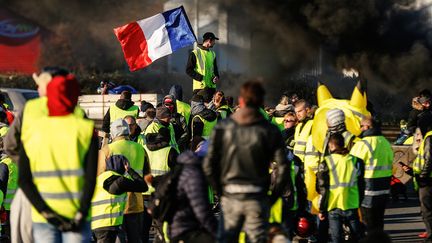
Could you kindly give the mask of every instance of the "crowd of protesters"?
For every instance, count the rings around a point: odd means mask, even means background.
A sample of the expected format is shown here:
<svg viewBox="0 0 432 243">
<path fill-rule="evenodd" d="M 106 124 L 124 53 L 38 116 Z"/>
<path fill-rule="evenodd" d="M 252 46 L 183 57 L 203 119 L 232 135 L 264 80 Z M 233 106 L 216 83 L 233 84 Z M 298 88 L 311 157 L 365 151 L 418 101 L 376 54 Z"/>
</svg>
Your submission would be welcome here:
<svg viewBox="0 0 432 243">
<path fill-rule="evenodd" d="M 249 81 L 241 85 L 235 108 L 233 97 L 229 97 L 215 87 L 219 77 L 216 64 L 201 60 L 204 56 L 215 59 L 215 54 L 209 50 L 217 39 L 212 33 L 206 33 L 204 46 L 189 57 L 188 74 L 194 77 L 194 91 L 189 103 L 184 99 L 181 85 L 174 85 L 157 105 L 144 101 L 137 107 L 129 90 L 122 91 L 120 98 L 104 115 L 102 130 L 107 134 L 103 142 L 97 139 L 93 121 L 87 119 L 83 110 L 77 105 L 80 89 L 75 76 L 62 68 L 45 68 L 38 74 L 33 75 L 40 97 L 27 102 L 23 110 L 14 117 L 0 95 L 0 120 L 1 154 L 0 168 L 1 242 L 7 242 L 207 242 L 292 242 L 300 239 L 310 242 L 391 242 L 384 230 L 384 214 L 392 181 L 393 153 L 391 145 L 381 133 L 381 124 L 376 114 L 371 115 L 366 109 L 359 113 L 337 105 L 327 108 L 318 100 L 318 106 L 294 93 L 285 93 L 275 108 L 265 107 L 265 90 L 260 82 Z M 413 100 L 413 109 L 407 127 L 418 145 L 417 156 L 411 167 L 401 163 L 402 170 L 413 177 L 418 191 L 426 232 L 420 235 L 425 242 L 432 242 L 432 114 L 430 110 L 431 94 L 426 90 Z M 163 220 L 155 216 L 156 208 L 163 203 L 163 190 L 169 191 L 171 215 Z M 314 130 L 323 130 L 323 137 L 316 136 Z M 195 66 L 201 62 L 215 67 Z M 163 186 L 173 186 L 171 191 Z M 203 73 L 211 70 L 216 73 Z"/>
</svg>

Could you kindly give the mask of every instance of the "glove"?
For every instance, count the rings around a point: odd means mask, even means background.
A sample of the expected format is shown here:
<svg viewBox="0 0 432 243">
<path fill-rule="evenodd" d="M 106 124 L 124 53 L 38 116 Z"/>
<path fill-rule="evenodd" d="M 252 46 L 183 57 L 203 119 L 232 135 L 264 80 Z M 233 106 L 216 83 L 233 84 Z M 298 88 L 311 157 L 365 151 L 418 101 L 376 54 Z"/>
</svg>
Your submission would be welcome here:
<svg viewBox="0 0 432 243">
<path fill-rule="evenodd" d="M 68 219 L 60 215 L 49 209 L 49 210 L 42 211 L 41 214 L 48 222 L 49 223 L 56 227 L 59 230 L 63 232 L 70 231 L 71 231 L 73 227 L 72 222 Z"/>
</svg>

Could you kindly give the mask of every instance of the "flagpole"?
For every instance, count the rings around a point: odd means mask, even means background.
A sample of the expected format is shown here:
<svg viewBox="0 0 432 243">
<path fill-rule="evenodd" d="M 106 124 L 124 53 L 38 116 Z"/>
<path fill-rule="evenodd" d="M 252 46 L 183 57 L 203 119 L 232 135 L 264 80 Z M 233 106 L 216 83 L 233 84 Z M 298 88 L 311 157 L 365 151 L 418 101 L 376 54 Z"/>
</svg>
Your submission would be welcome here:
<svg viewBox="0 0 432 243">
<path fill-rule="evenodd" d="M 198 34 L 199 26 L 199 19 L 198 21 L 199 15 L 198 0 L 194 0 L 195 10 L 195 15 L 194 26 L 196 34 L 197 40 L 194 44 L 194 49 L 197 48 L 198 43 L 198 39 L 199 33 Z"/>
</svg>

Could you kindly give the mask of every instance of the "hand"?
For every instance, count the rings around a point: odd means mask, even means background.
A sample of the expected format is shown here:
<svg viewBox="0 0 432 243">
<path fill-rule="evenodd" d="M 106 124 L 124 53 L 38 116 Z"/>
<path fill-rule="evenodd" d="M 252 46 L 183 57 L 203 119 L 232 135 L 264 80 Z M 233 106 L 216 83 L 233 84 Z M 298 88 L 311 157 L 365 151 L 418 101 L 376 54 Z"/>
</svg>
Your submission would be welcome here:
<svg viewBox="0 0 432 243">
<path fill-rule="evenodd" d="M 325 220 L 326 217 L 324 213 L 319 213 L 319 215 L 318 216 L 321 221 Z"/>
<path fill-rule="evenodd" d="M 56 227 L 59 230 L 63 232 L 70 231 L 74 228 L 72 222 L 68 219 L 56 213 L 51 210 L 45 210 L 47 211 L 42 211 L 41 214 L 48 222 L 49 223 Z"/>
<path fill-rule="evenodd" d="M 152 184 L 153 176 L 150 174 L 147 175 L 146 176 L 145 174 L 144 179 L 146 183 L 151 185 Z"/>
<path fill-rule="evenodd" d="M 128 172 L 130 168 L 131 168 L 129 163 L 126 161 L 125 160 L 124 165 L 125 171 Z"/>
<path fill-rule="evenodd" d="M 212 81 L 214 82 L 212 83 L 217 83 L 219 80 L 220 79 L 216 76 L 215 76 Z"/>
<path fill-rule="evenodd" d="M 409 166 L 403 165 L 402 168 L 405 172 L 407 172 L 411 170 L 411 168 Z"/>
<path fill-rule="evenodd" d="M 72 227 L 71 231 L 78 232 L 80 231 L 82 227 L 86 220 L 86 219 L 82 213 L 81 212 L 77 212 L 73 220 L 72 221 Z"/>
</svg>

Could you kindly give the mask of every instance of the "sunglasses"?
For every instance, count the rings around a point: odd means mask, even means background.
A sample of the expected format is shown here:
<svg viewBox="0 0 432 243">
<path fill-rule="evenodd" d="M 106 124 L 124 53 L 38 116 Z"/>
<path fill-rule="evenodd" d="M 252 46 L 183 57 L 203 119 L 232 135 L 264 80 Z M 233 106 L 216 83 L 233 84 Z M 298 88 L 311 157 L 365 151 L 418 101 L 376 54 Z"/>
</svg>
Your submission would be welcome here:
<svg viewBox="0 0 432 243">
<path fill-rule="evenodd" d="M 284 120 L 285 123 L 296 122 L 295 120 Z"/>
</svg>

